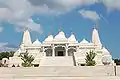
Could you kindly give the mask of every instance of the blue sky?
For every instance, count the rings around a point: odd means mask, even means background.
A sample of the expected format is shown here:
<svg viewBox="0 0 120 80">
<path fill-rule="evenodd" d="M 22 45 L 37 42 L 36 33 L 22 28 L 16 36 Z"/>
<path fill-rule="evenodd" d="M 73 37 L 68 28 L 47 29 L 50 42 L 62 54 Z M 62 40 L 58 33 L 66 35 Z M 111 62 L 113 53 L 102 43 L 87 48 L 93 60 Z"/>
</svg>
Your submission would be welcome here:
<svg viewBox="0 0 120 80">
<path fill-rule="evenodd" d="M 91 36 L 93 28 L 95 23 L 98 22 L 99 24 L 98 29 L 99 27 L 99 32 L 101 41 L 106 48 L 110 51 L 114 59 L 115 58 L 120 58 L 120 52 L 119 45 L 120 37 L 119 39 L 120 29 L 120 5 L 120 1 L 118 0 L 50 0 L 52 1 L 46 0 L 1 0 L 0 3 L 1 4 L 0 9 L 0 51 L 5 51 L 14 50 L 19 47 L 18 46 L 22 40 L 23 31 L 26 29 L 30 29 L 31 35 L 32 41 L 33 41 L 37 38 L 42 42 L 49 34 L 53 34 L 55 36 L 58 32 L 61 27 L 64 32 L 65 32 L 67 37 L 69 37 L 72 31 L 75 35 L 79 42 L 84 38 L 88 40 L 89 41 L 91 41 Z"/>
</svg>

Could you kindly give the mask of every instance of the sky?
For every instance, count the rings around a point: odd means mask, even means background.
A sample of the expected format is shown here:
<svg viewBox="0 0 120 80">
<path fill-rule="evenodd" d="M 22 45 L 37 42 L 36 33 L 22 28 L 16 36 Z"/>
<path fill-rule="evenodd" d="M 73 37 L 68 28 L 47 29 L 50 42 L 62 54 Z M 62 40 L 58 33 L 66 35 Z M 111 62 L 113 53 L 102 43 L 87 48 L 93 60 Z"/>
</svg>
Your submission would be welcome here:
<svg viewBox="0 0 120 80">
<path fill-rule="evenodd" d="M 98 29 L 100 37 L 100 39 L 102 43 L 110 52 L 114 59 L 115 58 L 120 58 L 120 46 L 119 44 L 120 40 L 119 36 L 120 32 L 120 0 L 0 0 L 0 51 L 9 51 L 18 49 L 20 44 L 22 40 L 23 32 L 24 30 L 29 29 L 31 35 L 32 41 L 35 41 L 37 37 L 41 42 L 50 34 L 54 35 L 54 36 L 58 33 L 59 29 L 61 29 L 65 32 L 67 37 L 68 37 L 73 33 L 75 34 L 76 38 L 79 42 L 83 39 L 87 39 L 90 43 L 91 39 L 92 31 L 94 27 L 95 24 L 98 23 Z"/>
</svg>

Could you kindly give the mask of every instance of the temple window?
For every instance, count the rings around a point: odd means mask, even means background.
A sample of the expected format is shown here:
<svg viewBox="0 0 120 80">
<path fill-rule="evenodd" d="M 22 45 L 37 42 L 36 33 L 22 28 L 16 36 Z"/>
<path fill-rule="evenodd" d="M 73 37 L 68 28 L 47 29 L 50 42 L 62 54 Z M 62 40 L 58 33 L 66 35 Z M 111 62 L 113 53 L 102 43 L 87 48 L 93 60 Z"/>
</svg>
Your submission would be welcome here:
<svg viewBox="0 0 120 80">
<path fill-rule="evenodd" d="M 48 49 L 44 51 L 46 52 L 46 56 L 52 56 L 52 49 Z"/>
</svg>

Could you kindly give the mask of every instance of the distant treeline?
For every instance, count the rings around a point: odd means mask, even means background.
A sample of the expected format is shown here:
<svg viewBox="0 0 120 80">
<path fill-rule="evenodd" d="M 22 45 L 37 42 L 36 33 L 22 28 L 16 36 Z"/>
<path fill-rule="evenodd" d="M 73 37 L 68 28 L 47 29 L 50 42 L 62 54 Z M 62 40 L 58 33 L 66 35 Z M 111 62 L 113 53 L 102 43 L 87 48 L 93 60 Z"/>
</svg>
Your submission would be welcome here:
<svg viewBox="0 0 120 80">
<path fill-rule="evenodd" d="M 116 64 L 116 65 L 120 65 L 120 59 L 113 59 Z"/>
<path fill-rule="evenodd" d="M 2 60 L 2 58 L 8 58 L 9 60 L 9 57 L 13 57 L 15 52 L 13 51 L 9 51 L 11 52 L 0 52 L 0 60 Z"/>
</svg>

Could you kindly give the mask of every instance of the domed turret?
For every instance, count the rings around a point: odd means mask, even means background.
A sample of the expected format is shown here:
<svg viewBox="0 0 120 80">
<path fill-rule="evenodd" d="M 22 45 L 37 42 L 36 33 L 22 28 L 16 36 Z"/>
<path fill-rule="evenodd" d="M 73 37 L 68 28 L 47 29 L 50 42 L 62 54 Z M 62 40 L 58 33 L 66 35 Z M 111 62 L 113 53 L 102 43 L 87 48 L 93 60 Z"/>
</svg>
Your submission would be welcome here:
<svg viewBox="0 0 120 80">
<path fill-rule="evenodd" d="M 36 46 L 41 46 L 41 43 L 37 38 L 36 41 L 33 42 L 33 45 Z"/>
<path fill-rule="evenodd" d="M 53 41 L 53 35 L 49 35 L 45 40 L 45 42 L 49 42 Z"/>
<path fill-rule="evenodd" d="M 62 31 L 61 31 L 55 36 L 55 40 L 67 40 L 67 39 L 64 32 Z"/>
<path fill-rule="evenodd" d="M 68 39 L 69 42 L 76 42 L 77 44 L 77 41 L 74 34 L 72 33 L 70 37 Z"/>
<path fill-rule="evenodd" d="M 89 44 L 89 42 L 85 39 L 84 39 L 79 43 L 82 44 Z"/>
</svg>

